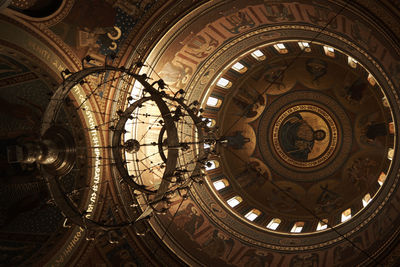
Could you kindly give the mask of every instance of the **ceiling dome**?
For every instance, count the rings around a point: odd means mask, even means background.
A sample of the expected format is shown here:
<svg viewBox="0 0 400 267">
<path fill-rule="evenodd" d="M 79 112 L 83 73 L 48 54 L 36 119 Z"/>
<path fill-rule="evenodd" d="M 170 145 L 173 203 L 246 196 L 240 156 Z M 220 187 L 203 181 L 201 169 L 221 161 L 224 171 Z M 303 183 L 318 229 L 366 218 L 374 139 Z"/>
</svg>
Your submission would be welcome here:
<svg viewBox="0 0 400 267">
<path fill-rule="evenodd" d="M 332 257 L 347 248 L 356 254 L 339 262 L 349 263 L 374 262 L 372 247 L 384 239 L 378 233 L 387 222 L 378 223 L 377 214 L 384 212 L 397 184 L 396 142 L 397 134 L 396 118 L 399 111 L 396 103 L 397 93 L 387 73 L 388 69 L 377 62 L 377 57 L 392 45 L 391 41 L 384 44 L 379 41 L 385 38 L 377 28 L 374 37 L 375 48 L 360 35 L 356 38 L 355 31 L 368 28 L 356 11 L 330 2 L 329 10 L 304 3 L 273 3 L 236 1 L 228 7 L 222 2 L 202 5 L 175 25 L 154 47 L 146 60 L 173 90 L 185 89 L 188 103 L 199 99 L 204 109 L 202 114 L 219 137 L 222 145 L 204 147 L 214 153 L 206 167 L 207 185 L 194 185 L 190 190 L 190 199 L 181 203 L 177 201 L 168 214 L 150 221 L 153 228 L 165 242 L 188 264 L 209 263 L 243 265 L 246 257 L 269 257 L 274 264 L 293 263 L 305 258 L 318 261 L 324 259 L 325 264 L 340 264 Z"/>
<path fill-rule="evenodd" d="M 216 124 L 221 134 L 231 142 L 220 148 L 220 168 L 209 175 L 213 183 L 226 179 L 229 185 L 217 190 L 222 201 L 229 201 L 233 195 L 240 197 L 240 204 L 234 207 L 235 213 L 244 216 L 253 209 L 260 212 L 252 222 L 264 228 L 272 221 L 280 221 L 276 231 L 290 233 L 296 232 L 309 233 L 321 230 L 325 225 L 334 226 L 346 221 L 364 208 L 377 192 L 389 171 L 391 159 L 388 155 L 394 144 L 394 126 L 390 108 L 382 91 L 373 77 L 354 59 L 331 47 L 302 41 L 280 42 L 281 50 L 274 43 L 255 50 L 264 56 L 258 59 L 251 50 L 238 61 L 243 66 L 242 73 L 233 67 L 227 69 L 221 76 L 232 84 L 229 89 L 217 85 L 213 87 L 205 108 L 209 115 L 216 117 Z M 210 101 L 218 98 L 221 106 Z M 308 52 L 303 49 L 306 43 Z M 302 228 L 295 228 L 299 223 Z"/>
<path fill-rule="evenodd" d="M 41 153 L 27 153 L 26 161 L 48 163 L 52 166 L 26 170 L 24 165 L 6 168 L 1 197 L 5 205 L 0 211 L 3 259 L 10 264 L 64 265 L 271 266 L 368 266 L 387 265 L 400 254 L 400 172 L 399 147 L 400 87 L 399 5 L 393 0 L 372 1 L 348 0 L 307 1 L 179 0 L 105 1 L 65 0 L 49 5 L 47 0 L 0 1 L 0 77 L 3 99 L 3 123 L 12 130 L 3 132 L 3 144 L 19 144 L 18 134 L 27 133 L 27 147 Z M 42 138 L 35 143 L 31 139 L 42 122 Z M 83 16 L 87 9 L 98 16 Z M 48 173 L 56 168 L 57 172 L 43 176 L 43 170 Z M 46 13 L 35 10 L 40 6 L 45 7 Z"/>
</svg>

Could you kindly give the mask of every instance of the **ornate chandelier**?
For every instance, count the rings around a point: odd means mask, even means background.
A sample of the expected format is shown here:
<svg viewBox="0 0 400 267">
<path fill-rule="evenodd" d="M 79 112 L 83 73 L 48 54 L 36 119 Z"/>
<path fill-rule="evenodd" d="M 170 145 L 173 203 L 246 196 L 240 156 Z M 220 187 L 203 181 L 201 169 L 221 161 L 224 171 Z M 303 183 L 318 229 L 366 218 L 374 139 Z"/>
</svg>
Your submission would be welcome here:
<svg viewBox="0 0 400 267">
<path fill-rule="evenodd" d="M 83 69 L 72 74 L 69 70 L 62 71 L 63 81 L 52 96 L 43 118 L 39 140 L 9 148 L 9 158 L 11 162 L 31 163 L 35 162 L 41 166 L 41 171 L 49 187 L 54 202 L 61 210 L 65 218 L 64 227 L 69 227 L 73 224 L 88 230 L 86 239 L 92 239 L 99 232 L 107 232 L 111 242 L 116 242 L 112 237 L 112 231 L 136 224 L 141 221 L 149 218 L 154 213 L 166 213 L 173 197 L 187 198 L 192 183 L 203 183 L 209 155 L 215 153 L 214 149 L 217 142 L 226 142 L 226 140 L 217 140 L 215 130 L 208 127 L 209 121 L 202 117 L 198 102 L 186 103 L 183 89 L 174 93 L 168 90 L 162 79 L 150 83 L 150 78 L 145 74 L 136 74 L 133 69 L 106 65 L 85 67 L 92 60 L 89 55 L 82 61 Z M 138 216 L 119 223 L 101 220 L 92 215 L 93 206 L 80 203 L 85 191 L 88 196 L 93 188 L 75 182 L 75 186 L 67 187 L 64 179 L 85 166 L 90 168 L 90 163 L 94 161 L 95 177 L 99 172 L 98 168 L 102 162 L 107 162 L 117 173 L 116 178 L 118 183 L 125 183 L 133 191 L 136 198 L 130 206 L 138 209 Z M 111 135 L 111 146 L 93 146 L 78 144 L 73 140 L 82 139 L 76 131 L 67 124 L 63 125 L 63 107 L 71 105 L 69 93 L 77 87 L 88 86 L 91 91 L 80 99 L 81 103 L 73 105 L 77 113 L 96 114 L 85 104 L 92 97 L 99 96 L 99 88 L 106 86 L 114 86 L 116 83 L 119 91 L 126 93 L 139 84 L 141 91 L 136 97 L 129 96 L 123 109 L 118 109 L 109 121 L 98 125 L 89 120 L 90 128 L 83 128 L 82 134 L 89 137 L 97 131 L 109 131 Z M 136 229 L 138 235 L 144 232 Z M 142 66 L 140 62 L 133 67 Z"/>
</svg>

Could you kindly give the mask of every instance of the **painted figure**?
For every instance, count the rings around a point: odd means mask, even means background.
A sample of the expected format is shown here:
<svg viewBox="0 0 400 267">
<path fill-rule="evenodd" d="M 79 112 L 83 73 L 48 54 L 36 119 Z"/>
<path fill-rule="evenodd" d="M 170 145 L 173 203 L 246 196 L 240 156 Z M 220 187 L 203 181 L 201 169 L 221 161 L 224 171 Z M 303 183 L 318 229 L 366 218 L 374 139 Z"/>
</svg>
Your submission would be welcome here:
<svg viewBox="0 0 400 267">
<path fill-rule="evenodd" d="M 279 135 L 280 142 L 283 150 L 293 158 L 300 161 L 304 161 L 308 160 L 308 154 L 312 151 L 314 144 L 315 140 L 319 141 L 323 140 L 326 136 L 325 131 L 321 130 L 314 131 L 310 125 L 304 120 L 300 114 L 295 114 L 288 119 L 283 125 L 280 130 Z"/>
</svg>

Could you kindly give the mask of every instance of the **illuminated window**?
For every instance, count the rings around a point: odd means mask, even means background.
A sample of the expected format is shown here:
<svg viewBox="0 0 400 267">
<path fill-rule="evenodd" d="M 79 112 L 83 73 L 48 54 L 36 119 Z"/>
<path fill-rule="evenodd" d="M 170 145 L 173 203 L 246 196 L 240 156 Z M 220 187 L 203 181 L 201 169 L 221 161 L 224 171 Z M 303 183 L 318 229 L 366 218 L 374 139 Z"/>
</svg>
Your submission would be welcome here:
<svg viewBox="0 0 400 267">
<path fill-rule="evenodd" d="M 214 127 L 216 125 L 216 121 L 213 119 L 208 118 L 204 118 L 201 120 L 206 121 L 206 126 L 209 127 Z"/>
<path fill-rule="evenodd" d="M 376 85 L 376 81 L 374 77 L 370 74 L 369 74 L 367 78 L 368 82 L 373 86 L 375 86 Z"/>
<path fill-rule="evenodd" d="M 350 208 L 342 212 L 341 221 L 342 222 L 344 222 L 350 219 L 352 215 L 351 214 L 351 210 Z"/>
<path fill-rule="evenodd" d="M 217 86 L 224 88 L 226 88 L 226 89 L 231 87 L 232 83 L 228 80 L 224 78 L 220 78 L 217 83 Z"/>
<path fill-rule="evenodd" d="M 279 53 L 284 54 L 288 53 L 288 51 L 283 43 L 279 43 L 275 45 L 274 46 L 274 47 Z"/>
<path fill-rule="evenodd" d="M 281 220 L 277 218 L 272 219 L 269 223 L 268 222 L 267 228 L 272 230 L 276 230 L 280 224 L 281 222 Z"/>
<path fill-rule="evenodd" d="M 324 219 L 318 223 L 317 228 L 316 230 L 318 231 L 322 230 L 327 229 L 328 224 L 327 226 L 327 224 L 328 220 L 326 219 Z"/>
<path fill-rule="evenodd" d="M 276 44 L 276 47 L 279 49 L 285 49 L 286 48 L 284 44 L 283 43 L 280 43 Z"/>
<path fill-rule="evenodd" d="M 307 42 L 298 42 L 299 47 L 306 52 L 311 52 L 311 48 L 309 43 Z"/>
<path fill-rule="evenodd" d="M 233 208 L 234 207 L 241 203 L 242 202 L 242 198 L 240 196 L 236 196 L 228 200 L 227 201 L 228 205 Z"/>
<path fill-rule="evenodd" d="M 220 107 L 222 103 L 222 100 L 218 98 L 214 97 L 209 97 L 207 100 L 207 106 L 214 107 Z"/>
<path fill-rule="evenodd" d="M 250 211 L 245 215 L 245 218 L 251 221 L 253 221 L 262 213 L 259 210 L 255 209 L 254 209 Z"/>
<path fill-rule="evenodd" d="M 246 67 L 242 64 L 240 62 L 236 62 L 232 67 L 232 69 L 240 73 L 243 73 L 247 71 L 247 67 Z"/>
<path fill-rule="evenodd" d="M 295 233 L 300 233 L 302 230 L 304 226 L 304 222 L 296 222 L 293 226 L 290 232 Z"/>
<path fill-rule="evenodd" d="M 355 68 L 357 67 L 357 63 L 358 63 L 355 59 L 349 56 L 348 57 L 348 62 L 349 66 L 353 67 L 351 68 Z"/>
<path fill-rule="evenodd" d="M 213 184 L 216 190 L 218 191 L 228 186 L 229 186 L 229 182 L 225 179 L 223 179 L 213 182 Z"/>
<path fill-rule="evenodd" d="M 393 160 L 394 153 L 394 149 L 393 148 L 389 148 L 388 150 L 387 157 L 389 160 Z"/>
<path fill-rule="evenodd" d="M 334 48 L 333 48 L 329 46 L 324 46 L 324 50 L 326 55 L 330 57 L 334 57 L 335 56 L 335 52 Z"/>
<path fill-rule="evenodd" d="M 140 98 L 142 93 L 142 89 L 144 88 L 142 84 L 138 81 L 135 81 L 134 85 L 132 89 L 131 95 L 134 100 L 136 100 Z"/>
<path fill-rule="evenodd" d="M 262 51 L 258 50 L 256 50 L 250 54 L 252 55 L 252 56 L 258 60 L 264 60 L 266 58 Z"/>
<path fill-rule="evenodd" d="M 211 161 L 207 161 L 205 165 L 206 170 L 208 171 L 213 170 L 219 167 L 219 162 L 215 160 L 209 160 Z"/>
<path fill-rule="evenodd" d="M 380 186 L 382 186 L 386 179 L 386 174 L 383 172 L 382 171 L 378 179 L 378 184 L 379 182 Z"/>
<path fill-rule="evenodd" d="M 372 199 L 369 193 L 365 195 L 362 200 L 363 206 L 364 207 L 366 207 Z"/>
<path fill-rule="evenodd" d="M 216 122 L 214 119 L 209 119 L 208 123 L 207 124 L 208 127 L 212 127 L 215 126 Z"/>
</svg>

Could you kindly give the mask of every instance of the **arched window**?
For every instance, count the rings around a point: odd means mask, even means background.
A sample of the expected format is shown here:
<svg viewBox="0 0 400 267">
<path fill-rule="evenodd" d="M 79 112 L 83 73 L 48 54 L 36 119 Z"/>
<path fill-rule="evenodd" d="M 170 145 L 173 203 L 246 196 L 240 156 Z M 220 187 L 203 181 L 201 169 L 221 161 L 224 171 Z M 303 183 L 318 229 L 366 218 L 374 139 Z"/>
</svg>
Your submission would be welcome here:
<svg viewBox="0 0 400 267">
<path fill-rule="evenodd" d="M 203 118 L 203 121 L 207 121 L 206 122 L 207 127 L 211 127 L 210 128 L 215 126 L 216 125 L 216 121 L 214 119 L 208 118 Z"/>
<path fill-rule="evenodd" d="M 353 68 L 356 68 L 358 63 L 355 59 L 349 56 L 348 57 L 348 65 Z"/>
<path fill-rule="evenodd" d="M 240 196 L 236 196 L 234 197 L 233 197 L 228 200 L 227 199 L 227 204 L 231 207 L 233 208 L 234 207 L 241 203 L 243 200 Z"/>
<path fill-rule="evenodd" d="M 220 78 L 217 82 L 217 86 L 227 89 L 231 87 L 232 86 L 232 82 L 224 78 Z"/>
<path fill-rule="evenodd" d="M 316 231 L 318 231 L 322 230 L 327 229 L 327 227 L 328 219 L 323 219 L 321 222 L 320 220 L 317 226 Z"/>
<path fill-rule="evenodd" d="M 205 165 L 207 171 L 213 170 L 219 167 L 219 162 L 215 160 L 209 160 L 211 161 L 207 161 Z"/>
<path fill-rule="evenodd" d="M 277 43 L 279 44 L 275 44 L 274 47 L 280 54 L 284 54 L 288 53 L 288 51 L 286 47 L 283 43 Z"/>
<path fill-rule="evenodd" d="M 369 74 L 367 78 L 367 79 L 370 84 L 370 85 L 375 86 L 376 85 L 376 81 L 374 77 L 370 74 Z"/>
<path fill-rule="evenodd" d="M 335 51 L 333 47 L 328 46 L 324 46 L 324 51 L 327 56 L 331 57 L 335 57 Z"/>
<path fill-rule="evenodd" d="M 232 66 L 232 69 L 240 73 L 243 73 L 247 71 L 247 67 L 242 64 L 243 63 L 237 62 Z"/>
<path fill-rule="evenodd" d="M 304 226 L 304 222 L 296 222 L 293 226 L 290 232 L 295 233 L 300 233 L 302 230 Z"/>
<path fill-rule="evenodd" d="M 223 179 L 213 182 L 213 184 L 216 190 L 218 191 L 228 186 L 229 186 L 229 182 L 225 179 Z"/>
<path fill-rule="evenodd" d="M 362 200 L 363 206 L 364 207 L 366 207 L 372 199 L 370 194 L 368 192 L 363 198 Z"/>
<path fill-rule="evenodd" d="M 311 52 L 311 48 L 309 43 L 307 42 L 298 42 L 299 47 L 306 52 Z"/>
<path fill-rule="evenodd" d="M 222 100 L 218 98 L 214 97 L 212 97 L 210 96 L 207 100 L 207 106 L 212 107 L 213 107 L 217 108 L 221 106 L 222 102 Z"/>
<path fill-rule="evenodd" d="M 387 157 L 389 160 L 393 160 L 394 153 L 394 149 L 393 148 L 389 148 L 388 150 Z"/>
<path fill-rule="evenodd" d="M 275 218 L 271 220 L 266 227 L 269 229 L 274 230 L 276 230 L 280 224 L 281 222 L 281 220 L 279 218 Z"/>
<path fill-rule="evenodd" d="M 342 212 L 341 221 L 342 222 L 344 222 L 348 220 L 352 217 L 351 210 L 350 208 Z"/>
<path fill-rule="evenodd" d="M 254 221 L 261 213 L 260 211 L 256 209 L 252 209 L 252 210 L 248 212 L 245 216 L 245 218 L 251 221 Z"/>
<path fill-rule="evenodd" d="M 266 58 L 263 52 L 259 50 L 256 50 L 252 52 L 251 55 L 256 59 L 260 61 L 265 60 Z"/>
<path fill-rule="evenodd" d="M 383 172 L 382 171 L 378 179 L 378 181 L 379 185 L 382 186 L 386 179 L 386 174 Z"/>
</svg>

